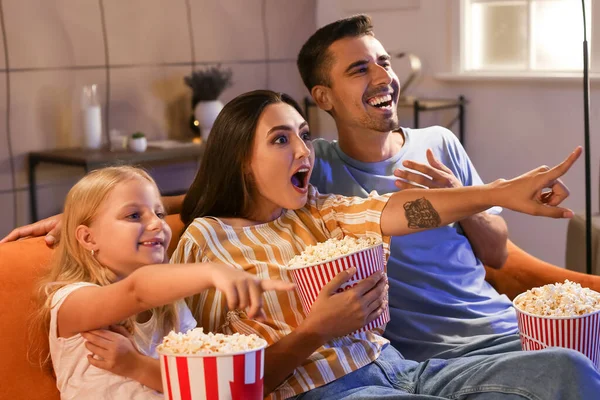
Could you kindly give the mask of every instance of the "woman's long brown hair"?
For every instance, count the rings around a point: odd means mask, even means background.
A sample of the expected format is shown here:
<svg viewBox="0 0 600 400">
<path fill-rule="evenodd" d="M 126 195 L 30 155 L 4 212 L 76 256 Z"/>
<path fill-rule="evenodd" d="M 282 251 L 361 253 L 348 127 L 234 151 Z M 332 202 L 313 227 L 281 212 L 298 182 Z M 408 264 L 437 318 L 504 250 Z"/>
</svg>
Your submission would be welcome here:
<svg viewBox="0 0 600 400">
<path fill-rule="evenodd" d="M 207 216 L 222 217 L 248 218 L 252 206 L 253 182 L 249 167 L 255 133 L 258 121 L 264 110 L 269 104 L 286 103 L 293 107 L 303 116 L 305 116 L 297 102 L 288 95 L 267 90 L 257 90 L 240 95 L 228 103 L 219 114 L 211 130 L 202 159 L 200 167 L 192 184 L 185 197 L 180 217 L 187 227 L 196 218 Z"/>
</svg>

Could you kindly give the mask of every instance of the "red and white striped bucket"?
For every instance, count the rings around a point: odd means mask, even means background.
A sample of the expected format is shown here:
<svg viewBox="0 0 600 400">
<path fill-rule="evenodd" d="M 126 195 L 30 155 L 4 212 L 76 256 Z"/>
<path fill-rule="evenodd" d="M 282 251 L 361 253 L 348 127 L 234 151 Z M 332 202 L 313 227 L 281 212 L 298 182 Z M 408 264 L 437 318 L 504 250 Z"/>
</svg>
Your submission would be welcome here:
<svg viewBox="0 0 600 400">
<path fill-rule="evenodd" d="M 340 272 L 350 268 L 353 266 L 357 268 L 357 272 L 350 280 L 340 287 L 339 291 L 346 290 L 354 286 L 360 281 L 380 270 L 384 270 L 385 262 L 382 244 L 377 244 L 354 253 L 335 258 L 321 263 L 298 268 L 291 269 L 292 277 L 295 283 L 300 296 L 304 311 L 308 314 L 315 300 L 323 287 Z M 356 332 L 360 332 L 370 330 L 382 326 L 390 321 L 389 306 L 380 316 Z"/>
<path fill-rule="evenodd" d="M 160 359 L 164 398 L 166 400 L 263 400 L 264 354 L 264 347 L 243 353 L 231 354 L 189 355 L 175 355 L 159 353 Z"/>
<path fill-rule="evenodd" d="M 519 310 L 516 303 L 522 294 L 515 298 L 513 302 L 517 315 L 520 338 L 523 350 L 540 350 L 549 347 L 561 347 L 576 350 L 587 356 L 594 364 L 596 368 L 600 368 L 600 311 L 574 317 L 549 317 L 538 316 Z"/>
</svg>

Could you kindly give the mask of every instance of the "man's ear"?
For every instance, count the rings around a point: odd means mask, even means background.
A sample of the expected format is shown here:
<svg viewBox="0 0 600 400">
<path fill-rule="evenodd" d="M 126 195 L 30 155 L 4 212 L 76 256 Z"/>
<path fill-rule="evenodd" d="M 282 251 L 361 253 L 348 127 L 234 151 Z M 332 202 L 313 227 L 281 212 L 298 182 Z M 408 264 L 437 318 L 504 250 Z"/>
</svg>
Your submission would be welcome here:
<svg viewBox="0 0 600 400">
<path fill-rule="evenodd" d="M 319 108 L 325 111 L 331 111 L 333 105 L 331 99 L 331 93 L 329 88 L 325 86 L 321 85 L 317 85 L 312 88 L 311 93 L 312 97 L 316 104 Z"/>
<path fill-rule="evenodd" d="M 88 226 L 83 225 L 79 225 L 76 229 L 75 234 L 77 240 L 87 251 L 98 250 L 91 230 Z"/>
</svg>

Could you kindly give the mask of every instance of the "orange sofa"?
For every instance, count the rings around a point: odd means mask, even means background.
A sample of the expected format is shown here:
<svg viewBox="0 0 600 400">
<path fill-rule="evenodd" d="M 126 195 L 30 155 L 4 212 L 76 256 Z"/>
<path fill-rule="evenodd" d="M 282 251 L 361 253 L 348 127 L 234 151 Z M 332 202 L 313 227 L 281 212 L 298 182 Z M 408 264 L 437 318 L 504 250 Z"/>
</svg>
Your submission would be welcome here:
<svg viewBox="0 0 600 400">
<path fill-rule="evenodd" d="M 0 330 L 1 334 L 0 347 L 0 400 L 33 399 L 60 399 L 53 377 L 49 373 L 44 371 L 33 361 L 28 360 L 28 318 L 32 311 L 32 295 L 37 280 L 46 267 L 52 252 L 45 244 L 42 238 L 32 238 L 0 245 Z M 501 292 L 511 298 L 529 288 L 566 279 L 571 279 L 600 292 L 600 277 L 584 275 L 576 272 L 565 270 L 544 262 L 526 253 L 509 241 L 508 258 L 504 268 L 497 270 L 487 269 L 487 280 Z M 171 215 L 166 218 L 173 231 L 173 239 L 168 251 L 173 251 L 183 227 L 177 215 Z M 46 338 L 39 336 L 40 343 L 46 343 Z"/>
</svg>

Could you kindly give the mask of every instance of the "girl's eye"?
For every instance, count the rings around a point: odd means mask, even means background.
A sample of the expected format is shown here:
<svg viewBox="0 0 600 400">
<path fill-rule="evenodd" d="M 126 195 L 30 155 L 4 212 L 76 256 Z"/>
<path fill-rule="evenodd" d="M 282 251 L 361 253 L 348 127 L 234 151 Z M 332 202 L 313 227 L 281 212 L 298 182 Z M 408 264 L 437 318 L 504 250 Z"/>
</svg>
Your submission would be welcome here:
<svg viewBox="0 0 600 400">
<path fill-rule="evenodd" d="M 132 213 L 127 216 L 127 219 L 134 220 L 138 220 L 140 217 L 140 213 L 136 212 L 134 213 Z"/>
<path fill-rule="evenodd" d="M 306 141 L 310 141 L 311 139 L 311 133 L 308 131 L 301 133 L 301 135 L 302 139 Z"/>
<path fill-rule="evenodd" d="M 276 138 L 273 143 L 278 144 L 284 144 L 288 141 L 286 136 L 280 136 Z"/>
<path fill-rule="evenodd" d="M 164 212 L 158 211 L 160 212 L 156 212 L 157 217 L 161 219 L 163 219 L 167 216 L 166 215 Z"/>
</svg>

